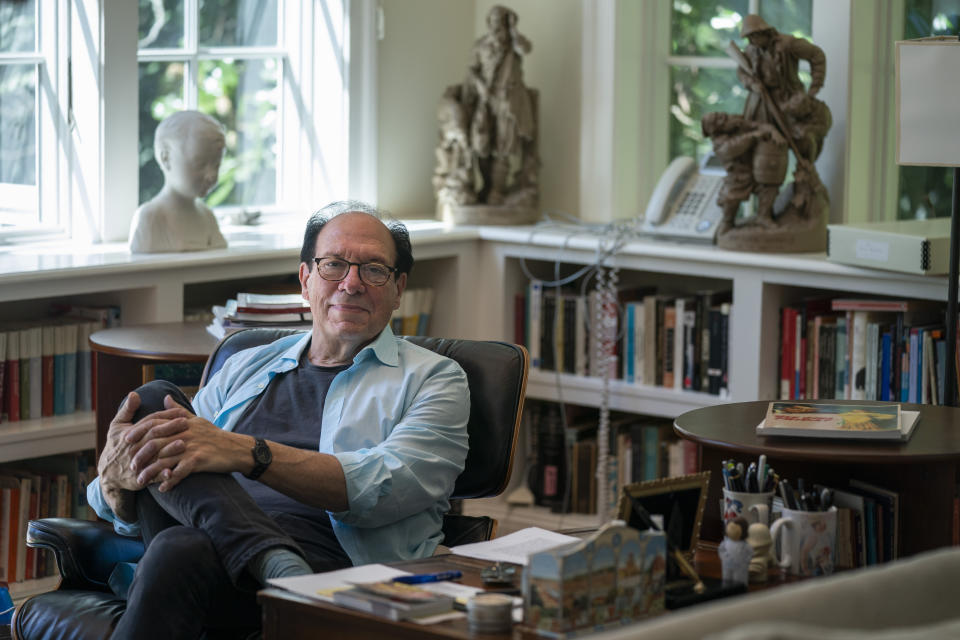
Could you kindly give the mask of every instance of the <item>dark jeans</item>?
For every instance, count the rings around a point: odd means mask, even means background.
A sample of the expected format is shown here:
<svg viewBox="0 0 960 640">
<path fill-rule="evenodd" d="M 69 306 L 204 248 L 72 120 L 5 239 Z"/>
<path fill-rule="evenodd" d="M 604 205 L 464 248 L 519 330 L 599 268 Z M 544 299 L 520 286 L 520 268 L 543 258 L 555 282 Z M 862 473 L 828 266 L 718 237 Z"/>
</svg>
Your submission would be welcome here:
<svg viewBox="0 0 960 640">
<path fill-rule="evenodd" d="M 169 492 L 160 493 L 155 484 L 137 492 L 137 511 L 147 551 L 138 564 L 128 595 L 127 608 L 114 633 L 114 638 L 197 638 L 204 629 L 235 630 L 239 633 L 260 628 L 260 610 L 254 595 L 259 586 L 244 570 L 254 555 L 270 547 L 286 547 L 301 553 L 316 571 L 335 569 L 314 553 L 304 553 L 300 545 L 263 511 L 229 474 L 199 473 L 188 476 Z M 133 421 L 163 408 L 163 397 L 168 394 L 192 411 L 189 401 L 179 388 L 167 381 L 155 381 L 138 388 L 142 403 Z"/>
</svg>

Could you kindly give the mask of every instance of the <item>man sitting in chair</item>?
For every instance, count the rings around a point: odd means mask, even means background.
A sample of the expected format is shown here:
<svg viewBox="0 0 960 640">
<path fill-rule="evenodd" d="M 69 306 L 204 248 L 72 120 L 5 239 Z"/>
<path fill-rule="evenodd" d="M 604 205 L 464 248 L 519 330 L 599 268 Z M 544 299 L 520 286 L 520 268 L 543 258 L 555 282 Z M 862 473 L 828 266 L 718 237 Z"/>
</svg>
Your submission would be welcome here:
<svg viewBox="0 0 960 640">
<path fill-rule="evenodd" d="M 196 638 L 203 628 L 247 628 L 260 626 L 254 591 L 270 578 L 299 575 L 372 562 L 384 562 L 430 556 L 442 539 L 441 526 L 456 479 L 463 469 L 468 447 L 469 392 L 465 373 L 456 362 L 393 336 L 388 322 L 398 305 L 413 261 L 408 233 L 401 223 L 384 224 L 376 210 L 354 201 L 329 205 L 308 220 L 298 276 L 313 316 L 312 330 L 234 354 L 190 402 L 174 384 L 154 381 L 129 394 L 111 424 L 98 466 L 99 477 L 88 486 L 89 503 L 121 533 L 141 533 L 147 546 L 129 589 L 127 607 L 114 637 Z"/>
</svg>

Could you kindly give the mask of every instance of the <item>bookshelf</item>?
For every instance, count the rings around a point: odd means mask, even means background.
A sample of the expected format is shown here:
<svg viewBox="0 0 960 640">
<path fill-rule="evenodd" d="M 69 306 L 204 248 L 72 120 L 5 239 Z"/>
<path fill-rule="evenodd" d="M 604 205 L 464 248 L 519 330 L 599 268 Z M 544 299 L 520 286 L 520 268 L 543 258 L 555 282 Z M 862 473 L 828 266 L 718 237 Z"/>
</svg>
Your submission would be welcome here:
<svg viewBox="0 0 960 640">
<path fill-rule="evenodd" d="M 132 256 L 122 242 L 79 249 L 69 243 L 0 249 L 0 322 L 39 317 L 52 302 L 120 305 L 123 325 L 183 321 L 186 306 L 222 304 L 224 292 L 238 290 L 251 280 L 289 277 L 297 269 L 302 222 L 273 227 L 223 228 L 230 244 L 226 249 L 193 253 Z M 772 255 L 733 252 L 711 247 L 635 239 L 625 243 L 614 258 L 622 283 L 669 285 L 688 292 L 704 288 L 728 288 L 731 292 L 729 402 L 774 399 L 778 393 L 779 309 L 813 295 L 861 295 L 943 301 L 946 297 L 946 278 L 880 271 L 831 263 L 822 254 Z M 514 296 L 527 285 L 520 261 L 549 275 L 556 261 L 571 267 L 593 264 L 605 240 L 581 229 L 526 227 L 446 227 L 435 221 L 422 220 L 409 223 L 416 262 L 409 287 L 432 287 L 436 295 L 429 333 L 443 337 L 514 340 Z M 47 419 L 0 424 L 0 463 L 94 448 L 95 420 L 91 412 Z M 688 411 L 726 402 L 712 394 L 614 382 L 610 385 L 612 409 L 670 418 Z M 584 514 L 554 514 L 543 508 L 508 507 L 503 497 L 465 504 L 466 513 L 488 513 L 500 519 L 501 533 L 531 525 L 555 528 L 590 526 L 596 520 Z M 564 374 L 558 377 L 551 372 L 531 371 L 527 397 L 598 407 L 601 385 L 600 379 Z M 523 470 L 518 462 L 515 482 Z"/>
</svg>

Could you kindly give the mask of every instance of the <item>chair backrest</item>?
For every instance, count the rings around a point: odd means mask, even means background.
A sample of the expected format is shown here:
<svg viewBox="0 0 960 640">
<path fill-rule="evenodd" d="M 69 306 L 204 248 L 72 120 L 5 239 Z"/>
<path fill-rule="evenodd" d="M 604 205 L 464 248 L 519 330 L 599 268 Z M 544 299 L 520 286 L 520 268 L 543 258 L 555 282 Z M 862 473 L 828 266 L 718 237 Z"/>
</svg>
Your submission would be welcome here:
<svg viewBox="0 0 960 640">
<path fill-rule="evenodd" d="M 471 411 L 468 424 L 469 448 L 464 470 L 456 481 L 452 498 L 461 499 L 496 496 L 504 490 L 510 478 L 523 404 L 529 364 L 527 351 L 521 346 L 504 342 L 410 336 L 403 339 L 457 361 L 467 374 L 471 400 Z M 209 357 L 201 381 L 201 386 L 218 371 L 227 358 L 241 350 L 267 343 L 300 330 L 268 328 L 248 328 L 232 333 L 221 340 Z"/>
</svg>

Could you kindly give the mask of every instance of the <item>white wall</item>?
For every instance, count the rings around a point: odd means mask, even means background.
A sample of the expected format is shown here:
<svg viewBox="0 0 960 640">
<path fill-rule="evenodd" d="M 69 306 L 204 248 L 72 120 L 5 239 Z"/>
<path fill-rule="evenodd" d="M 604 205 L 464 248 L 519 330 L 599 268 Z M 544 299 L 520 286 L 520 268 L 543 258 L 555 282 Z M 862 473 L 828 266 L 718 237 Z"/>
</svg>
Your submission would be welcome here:
<svg viewBox="0 0 960 640">
<path fill-rule="evenodd" d="M 385 21 L 385 35 L 378 50 L 379 86 L 378 203 L 399 217 L 433 217 L 435 206 L 431 182 L 437 133 L 435 110 L 445 86 L 460 82 L 466 74 L 472 42 L 484 32 L 486 14 L 495 3 L 510 7 L 519 14 L 518 29 L 532 42 L 533 50 L 524 60 L 525 85 L 540 91 L 540 152 L 542 163 L 540 175 L 541 210 L 560 210 L 576 215 L 579 201 L 581 54 L 581 0 L 381 0 Z"/>
</svg>

